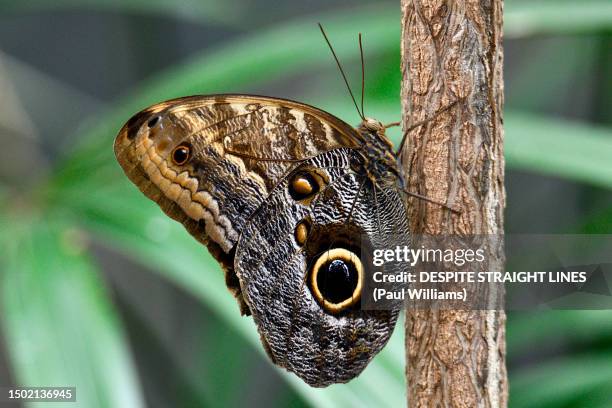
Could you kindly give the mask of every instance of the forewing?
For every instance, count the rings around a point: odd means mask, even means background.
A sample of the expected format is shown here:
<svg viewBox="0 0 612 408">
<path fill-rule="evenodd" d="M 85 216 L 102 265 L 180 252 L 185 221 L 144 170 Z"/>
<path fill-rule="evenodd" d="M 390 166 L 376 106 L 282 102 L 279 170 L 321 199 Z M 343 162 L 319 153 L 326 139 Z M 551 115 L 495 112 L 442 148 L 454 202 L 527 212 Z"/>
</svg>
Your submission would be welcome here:
<svg viewBox="0 0 612 408">
<path fill-rule="evenodd" d="M 228 286 L 236 292 L 239 288 L 232 272 L 234 247 L 248 219 L 261 204 L 284 175 L 304 159 L 338 147 L 357 145 L 360 135 L 347 124 L 327 113 L 310 106 L 291 101 L 264 97 L 240 95 L 189 96 L 151 106 L 131 118 L 120 131 L 114 146 L 116 157 L 124 171 L 143 193 L 156 202 L 169 216 L 182 223 L 192 235 L 205 244 L 226 269 Z M 188 161 L 178 164 L 173 160 L 175 149 L 185 145 L 189 151 Z"/>
</svg>

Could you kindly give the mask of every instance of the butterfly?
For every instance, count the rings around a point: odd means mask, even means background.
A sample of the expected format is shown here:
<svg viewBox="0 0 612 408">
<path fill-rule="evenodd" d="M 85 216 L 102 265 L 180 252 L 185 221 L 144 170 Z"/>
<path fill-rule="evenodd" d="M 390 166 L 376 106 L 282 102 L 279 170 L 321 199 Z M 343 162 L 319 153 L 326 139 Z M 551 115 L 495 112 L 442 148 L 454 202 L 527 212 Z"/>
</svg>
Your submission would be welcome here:
<svg viewBox="0 0 612 408">
<path fill-rule="evenodd" d="M 405 188 L 399 168 L 397 155 L 382 123 L 363 116 L 363 91 L 361 111 L 352 97 L 363 121 L 355 128 L 329 113 L 303 103 L 284 99 L 241 94 L 190 96 L 158 103 L 134 115 L 121 129 L 114 144 L 116 158 L 128 177 L 147 197 L 156 202 L 167 215 L 183 224 L 189 233 L 206 246 L 224 270 L 226 285 L 237 301 L 242 315 L 253 315 L 263 346 L 274 363 L 296 374 L 311 386 L 321 387 L 350 380 L 359 374 L 388 341 L 398 317 L 398 310 L 363 310 L 360 306 L 373 248 L 383 247 L 392 234 L 409 235 L 408 217 L 404 201 Z M 348 83 L 337 58 L 330 45 L 344 79 Z"/>
</svg>

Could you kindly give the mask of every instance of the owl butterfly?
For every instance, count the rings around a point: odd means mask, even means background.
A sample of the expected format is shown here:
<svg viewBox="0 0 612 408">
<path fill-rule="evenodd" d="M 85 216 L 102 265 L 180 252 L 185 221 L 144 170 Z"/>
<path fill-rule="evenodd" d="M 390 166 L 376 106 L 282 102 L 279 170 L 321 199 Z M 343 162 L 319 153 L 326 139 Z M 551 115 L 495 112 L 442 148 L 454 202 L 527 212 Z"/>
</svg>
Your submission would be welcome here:
<svg viewBox="0 0 612 408">
<path fill-rule="evenodd" d="M 398 317 L 396 310 L 361 310 L 360 305 L 361 292 L 369 269 L 372 248 L 383 247 L 390 234 L 409 234 L 397 157 L 381 123 L 363 116 L 363 91 L 361 110 L 354 103 L 363 120 L 356 128 L 317 108 L 289 100 L 249 95 L 217 95 L 184 97 L 156 104 L 136 114 L 123 127 L 116 138 L 114 148 L 117 159 L 130 180 L 168 215 L 183 224 L 190 234 L 206 246 L 223 268 L 227 286 L 237 300 L 243 315 L 253 315 L 263 346 L 274 363 L 295 373 L 310 385 L 320 387 L 348 381 L 357 376 L 388 341 Z"/>
</svg>

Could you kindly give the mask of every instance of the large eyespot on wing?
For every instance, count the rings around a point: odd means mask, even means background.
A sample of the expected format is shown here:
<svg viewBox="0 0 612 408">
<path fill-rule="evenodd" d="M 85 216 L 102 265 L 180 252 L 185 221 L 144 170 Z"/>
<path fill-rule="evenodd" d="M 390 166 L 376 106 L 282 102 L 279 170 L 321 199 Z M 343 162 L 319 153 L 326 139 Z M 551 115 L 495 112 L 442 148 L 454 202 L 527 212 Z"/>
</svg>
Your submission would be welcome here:
<svg viewBox="0 0 612 408">
<path fill-rule="evenodd" d="M 228 285 L 236 281 L 233 271 L 233 250 L 248 217 L 259 207 L 270 191 L 291 168 L 299 164 L 300 160 L 337 147 L 356 145 L 359 134 L 344 122 L 325 112 L 297 102 L 271 98 L 242 95 L 215 95 L 180 98 L 156 104 L 133 116 L 123 127 L 116 138 L 114 148 L 117 160 L 129 178 L 148 197 L 157 203 L 169 216 L 183 224 L 191 234 L 207 246 L 224 268 Z M 232 290 L 237 294 L 240 288 L 235 284 Z"/>
<path fill-rule="evenodd" d="M 246 224 L 237 246 L 235 265 L 245 299 L 249 306 L 266 349 L 275 363 L 295 373 L 310 385 L 320 387 L 348 381 L 358 375 L 387 342 L 393 330 L 398 312 L 361 310 L 359 299 L 363 279 L 368 267 L 372 243 L 379 240 L 379 228 L 373 215 L 371 189 L 363 188 L 360 200 L 353 201 L 362 182 L 361 177 L 351 169 L 351 162 L 359 159 L 357 153 L 350 149 L 335 149 L 304 162 L 274 188 L 267 199 Z M 303 194 L 295 195 L 296 183 L 301 185 Z M 316 172 L 321 178 L 304 176 Z M 315 197 L 303 197 L 311 191 Z M 304 184 L 301 180 L 311 180 Z"/>
<path fill-rule="evenodd" d="M 308 283 L 314 296 L 326 311 L 333 314 L 338 314 L 357 304 L 361 297 L 361 292 L 363 288 L 364 274 L 364 267 L 359 255 L 349 249 L 338 246 L 334 247 L 330 242 L 330 249 L 324 251 L 315 259 L 314 264 L 309 271 L 310 276 Z"/>
</svg>

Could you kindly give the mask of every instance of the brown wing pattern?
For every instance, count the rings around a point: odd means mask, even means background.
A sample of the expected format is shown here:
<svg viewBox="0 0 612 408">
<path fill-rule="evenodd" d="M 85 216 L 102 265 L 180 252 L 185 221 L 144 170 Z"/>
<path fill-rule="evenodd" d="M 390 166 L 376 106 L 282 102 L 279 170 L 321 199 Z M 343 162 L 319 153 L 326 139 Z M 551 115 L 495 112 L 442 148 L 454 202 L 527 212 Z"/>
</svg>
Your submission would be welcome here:
<svg viewBox="0 0 612 408">
<path fill-rule="evenodd" d="M 289 100 L 247 95 L 213 95 L 180 98 L 156 104 L 138 113 L 125 124 L 116 138 L 114 147 L 116 156 L 124 171 L 143 193 L 158 203 L 167 214 L 183 224 L 192 235 L 205 244 L 225 268 L 228 285 L 240 300 L 239 287 L 232 270 L 233 255 L 232 251 L 248 218 L 259 206 L 285 174 L 297 165 L 297 161 L 340 147 L 357 147 L 362 137 L 352 127 L 334 116 L 310 106 Z M 177 147 L 186 148 L 187 161 L 173 160 Z"/>
</svg>

